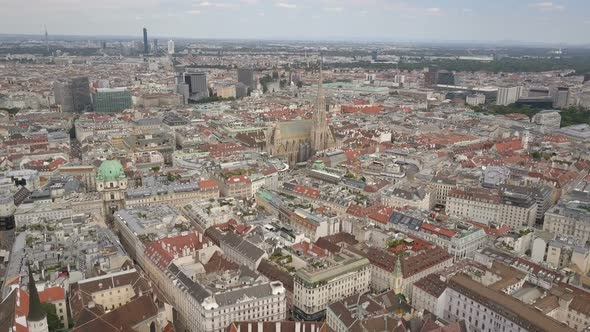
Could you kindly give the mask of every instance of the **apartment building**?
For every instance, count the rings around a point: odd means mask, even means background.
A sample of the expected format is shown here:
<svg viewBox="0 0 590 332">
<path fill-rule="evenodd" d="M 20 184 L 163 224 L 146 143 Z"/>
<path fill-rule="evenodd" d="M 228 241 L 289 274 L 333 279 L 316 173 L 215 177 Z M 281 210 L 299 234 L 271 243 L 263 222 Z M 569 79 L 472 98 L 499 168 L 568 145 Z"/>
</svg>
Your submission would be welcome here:
<svg viewBox="0 0 590 332">
<path fill-rule="evenodd" d="M 270 281 L 247 267 L 234 264 L 223 257 L 219 248 L 213 245 L 199 233 L 192 231 L 177 232 L 179 227 L 183 230 L 190 224 L 181 216 L 173 215 L 174 211 L 163 204 L 147 210 L 122 210 L 117 212 L 115 220 L 116 226 L 121 233 L 122 242 L 128 251 L 178 312 L 178 318 L 189 331 L 200 332 L 224 332 L 231 322 L 252 320 L 263 321 L 278 321 L 286 318 L 286 291 L 281 282 Z"/>
<path fill-rule="evenodd" d="M 444 313 L 445 298 L 444 296 L 447 284 L 445 278 L 440 275 L 435 273 L 427 276 L 416 282 L 413 286 L 412 307 L 418 310 L 427 311 L 432 313 L 439 317 L 443 317 Z"/>
<path fill-rule="evenodd" d="M 219 177 L 220 185 L 220 190 L 223 197 L 242 198 L 251 198 L 253 194 L 252 185 L 252 181 L 248 176 L 242 175 L 235 175 L 227 178 Z"/>
<path fill-rule="evenodd" d="M 408 299 L 412 299 L 412 287 L 414 283 L 431 274 L 452 266 L 453 262 L 453 257 L 448 254 L 444 249 L 433 245 L 432 247 L 426 248 L 420 252 L 411 254 L 404 257 L 396 256 L 385 251 L 375 248 L 361 249 L 359 253 L 369 259 L 371 266 L 371 288 L 376 292 L 381 292 L 387 290 L 394 290 L 396 294 L 402 294 Z"/>
<path fill-rule="evenodd" d="M 515 230 L 534 225 L 537 217 L 537 202 L 529 195 L 517 192 L 508 191 L 504 191 L 500 193 L 481 190 L 476 188 L 470 188 L 468 189 L 454 189 L 449 192 L 447 208 L 447 213 L 459 216 L 470 218 L 474 221 L 488 225 L 492 223 L 508 226 Z"/>
<path fill-rule="evenodd" d="M 204 200 L 215 199 L 219 197 L 219 191 L 203 189 L 198 183 L 191 182 L 189 183 L 173 183 L 165 185 L 159 184 L 154 184 L 154 186 L 146 186 L 127 190 L 126 195 L 125 204 L 126 208 L 134 208 L 156 204 L 168 204 L 179 208 L 195 200 Z"/>
<path fill-rule="evenodd" d="M 343 299 L 354 294 L 367 292 L 370 288 L 371 278 L 371 265 L 368 259 L 350 251 L 344 250 L 339 253 L 323 261 L 322 267 L 310 267 L 301 269 L 296 272 L 294 278 L 294 291 L 293 306 L 294 315 L 297 319 L 306 320 L 317 320 L 325 317 L 325 311 L 327 306 L 332 303 Z"/>
<path fill-rule="evenodd" d="M 484 246 L 487 240 L 486 231 L 471 224 L 461 223 L 454 225 L 450 222 L 449 226 L 455 229 L 449 229 L 443 225 L 427 223 L 425 216 L 416 216 L 395 211 L 390 217 L 387 225 L 392 229 L 420 238 L 435 244 L 443 248 L 456 259 L 459 259 L 474 255 L 473 253 Z"/>
<path fill-rule="evenodd" d="M 439 205 L 446 206 L 447 200 L 448 195 L 449 191 L 455 188 L 457 184 L 455 180 L 450 179 L 442 177 L 436 177 L 432 179 L 431 185 L 433 189 L 432 192 L 433 200 L 435 205 Z"/>
<path fill-rule="evenodd" d="M 130 269 L 117 272 L 81 280 L 74 284 L 70 285 L 70 301 L 72 306 L 77 306 L 82 307 L 87 306 L 90 301 L 95 305 L 100 305 L 105 310 L 113 310 L 122 306 L 130 302 L 141 293 L 147 293 L 150 289 L 148 280 L 135 269 Z"/>
<path fill-rule="evenodd" d="M 502 292 L 485 287 L 465 274 L 460 273 L 451 278 L 445 291 L 444 318 L 450 321 L 457 321 L 464 320 L 469 331 L 482 332 L 508 331 L 513 332 L 543 331 L 550 332 L 558 331 L 563 332 L 571 332 L 575 330 L 547 316 L 543 312 L 525 304 L 517 299 Z"/>
<path fill-rule="evenodd" d="M 574 202 L 562 202 L 550 209 L 545 214 L 545 220 L 542 228 L 552 233 L 575 238 L 579 242 L 584 243 L 590 240 L 590 203 Z"/>
<path fill-rule="evenodd" d="M 259 248 L 247 240 L 236 234 L 237 233 L 229 232 L 223 234 L 216 229 L 208 229 L 206 234 L 212 238 L 214 242 L 219 242 L 217 244 L 228 258 L 233 262 L 237 264 L 246 266 L 254 271 L 258 270 L 258 266 L 263 259 L 268 258 L 268 254 L 263 250 Z"/>
</svg>

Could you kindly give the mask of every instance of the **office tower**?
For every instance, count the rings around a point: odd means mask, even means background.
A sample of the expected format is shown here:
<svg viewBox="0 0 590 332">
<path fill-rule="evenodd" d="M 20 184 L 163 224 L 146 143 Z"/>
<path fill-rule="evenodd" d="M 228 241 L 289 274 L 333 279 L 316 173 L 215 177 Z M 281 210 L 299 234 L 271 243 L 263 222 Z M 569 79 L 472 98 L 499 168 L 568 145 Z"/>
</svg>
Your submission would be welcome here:
<svg viewBox="0 0 590 332">
<path fill-rule="evenodd" d="M 241 83 L 248 87 L 249 89 L 254 90 L 256 89 L 256 81 L 254 77 L 254 71 L 253 69 L 241 68 L 242 69 L 238 69 L 238 83 Z"/>
<path fill-rule="evenodd" d="M 405 75 L 395 75 L 394 79 L 394 83 L 398 83 L 401 84 L 405 83 Z"/>
<path fill-rule="evenodd" d="M 455 76 L 453 72 L 445 70 L 441 70 L 437 72 L 436 80 L 436 84 L 441 85 L 455 85 Z"/>
<path fill-rule="evenodd" d="M 197 69 L 193 68 L 187 68 L 185 73 L 183 75 L 183 82 L 189 86 L 190 100 L 198 100 L 209 97 L 209 94 L 206 73 L 202 72 Z"/>
<path fill-rule="evenodd" d="M 438 77 L 438 73 L 437 69 L 431 68 L 427 68 L 425 72 L 424 71 L 424 76 L 425 86 L 428 87 L 434 86 L 437 82 Z"/>
<path fill-rule="evenodd" d="M 94 96 L 94 108 L 95 112 L 104 113 L 109 113 L 120 112 L 126 109 L 131 108 L 133 104 L 131 95 L 130 91 L 125 88 L 99 88 Z"/>
<path fill-rule="evenodd" d="M 496 101 L 496 105 L 507 106 L 514 103 L 521 97 L 522 93 L 522 86 L 517 86 L 515 87 L 502 87 L 498 88 L 498 92 Z"/>
<path fill-rule="evenodd" d="M 45 44 L 47 52 L 49 52 L 48 36 L 48 33 L 46 25 L 45 28 Z"/>
<path fill-rule="evenodd" d="M 70 82 L 66 81 L 59 81 L 55 82 L 53 87 L 54 91 L 55 104 L 59 104 L 61 106 L 62 112 L 67 112 L 69 113 L 74 112 L 73 107 L 73 100 L 71 86 Z"/>
<path fill-rule="evenodd" d="M 377 50 L 373 50 L 371 54 L 372 56 L 372 61 L 374 62 L 378 61 L 378 52 Z"/>
<path fill-rule="evenodd" d="M 569 88 L 565 87 L 558 87 L 556 93 L 554 97 L 554 108 L 561 109 L 561 108 L 565 108 L 568 106 L 569 100 Z"/>
<path fill-rule="evenodd" d="M 169 40 L 168 43 L 168 54 L 173 55 L 175 52 L 175 44 L 173 40 Z"/>
<path fill-rule="evenodd" d="M 176 93 L 182 95 L 183 99 L 183 104 L 188 104 L 190 95 L 189 86 L 188 84 L 181 82 L 176 84 Z"/>
<path fill-rule="evenodd" d="M 91 111 L 91 107 L 92 105 L 90 96 L 89 81 L 88 77 L 79 77 L 68 80 L 56 82 L 54 85 L 54 89 L 55 103 L 61 105 L 63 112 L 84 112 Z"/>
<path fill-rule="evenodd" d="M 148 40 L 147 29 L 145 28 L 143 28 L 143 37 L 144 49 L 144 53 L 146 56 L 149 52 L 149 47 Z"/>
<path fill-rule="evenodd" d="M 155 55 L 157 52 L 159 47 L 158 46 L 158 39 L 154 39 L 153 42 L 153 49 L 152 51 Z"/>
<path fill-rule="evenodd" d="M 528 97 L 546 97 L 550 96 L 550 91 L 548 88 L 542 87 L 537 87 L 535 88 L 529 88 L 528 93 Z"/>
<path fill-rule="evenodd" d="M 248 96 L 248 86 L 242 83 L 238 83 L 235 88 L 236 90 L 236 98 L 242 98 Z"/>
<path fill-rule="evenodd" d="M 84 112 L 91 111 L 91 104 L 89 77 L 79 77 L 71 79 L 74 112 Z"/>
</svg>

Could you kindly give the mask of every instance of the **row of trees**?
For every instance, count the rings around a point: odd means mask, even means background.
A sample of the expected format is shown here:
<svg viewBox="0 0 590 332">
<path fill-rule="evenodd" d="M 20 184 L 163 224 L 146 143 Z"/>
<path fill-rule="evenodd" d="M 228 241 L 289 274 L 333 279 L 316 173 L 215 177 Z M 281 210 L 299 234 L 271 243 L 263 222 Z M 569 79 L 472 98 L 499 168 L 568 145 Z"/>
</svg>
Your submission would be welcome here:
<svg viewBox="0 0 590 332">
<path fill-rule="evenodd" d="M 481 106 L 473 107 L 474 111 L 488 114 L 499 115 L 503 115 L 515 113 L 520 114 L 524 114 L 530 118 L 542 110 L 541 109 L 533 108 L 526 106 L 511 105 L 507 106 L 493 105 Z M 578 124 L 590 124 L 590 111 L 579 107 L 572 107 L 561 110 L 561 126 L 565 127 Z"/>
</svg>

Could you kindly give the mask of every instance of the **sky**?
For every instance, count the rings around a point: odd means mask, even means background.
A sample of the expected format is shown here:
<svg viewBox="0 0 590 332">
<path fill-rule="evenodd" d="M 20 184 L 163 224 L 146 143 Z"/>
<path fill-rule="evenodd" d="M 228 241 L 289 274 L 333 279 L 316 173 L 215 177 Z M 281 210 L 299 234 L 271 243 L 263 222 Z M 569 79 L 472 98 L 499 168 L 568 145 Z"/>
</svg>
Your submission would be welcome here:
<svg viewBox="0 0 590 332">
<path fill-rule="evenodd" d="M 0 34 L 42 34 L 46 25 L 50 35 L 92 35 L 137 36 L 141 38 L 142 28 L 146 26 L 151 37 L 257 39 L 337 40 L 404 41 L 516 41 L 573 44 L 590 44 L 590 0 L 557 0 L 553 1 L 535 0 L 218 0 L 199 1 L 187 0 L 0 0 Z"/>
</svg>

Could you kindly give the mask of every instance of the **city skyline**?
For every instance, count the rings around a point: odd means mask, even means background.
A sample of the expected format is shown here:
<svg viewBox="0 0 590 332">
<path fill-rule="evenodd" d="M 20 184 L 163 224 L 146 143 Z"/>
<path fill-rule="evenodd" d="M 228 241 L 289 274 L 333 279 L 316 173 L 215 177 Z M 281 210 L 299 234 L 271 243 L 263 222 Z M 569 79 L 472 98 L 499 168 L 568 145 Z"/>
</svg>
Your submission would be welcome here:
<svg viewBox="0 0 590 332">
<path fill-rule="evenodd" d="M 580 0 L 558 1 L 524 1 L 514 4 L 504 0 L 491 4 L 480 1 L 451 0 L 445 1 L 423 0 L 419 1 L 373 0 L 366 1 L 352 0 L 339 1 L 333 0 L 310 1 L 306 0 L 276 1 L 264 0 L 188 1 L 181 0 L 119 1 L 110 0 L 94 3 L 76 0 L 34 0 L 25 17 L 20 3 L 14 0 L 5 0 L 3 12 L 0 16 L 0 33 L 43 35 L 46 24 L 50 35 L 84 35 L 132 36 L 139 35 L 143 26 L 148 27 L 151 37 L 210 39 L 265 39 L 310 40 L 422 41 L 427 42 L 496 42 L 519 41 L 534 43 L 586 45 L 590 43 L 584 33 L 590 26 L 590 20 L 583 15 L 590 10 L 590 4 Z"/>
</svg>

